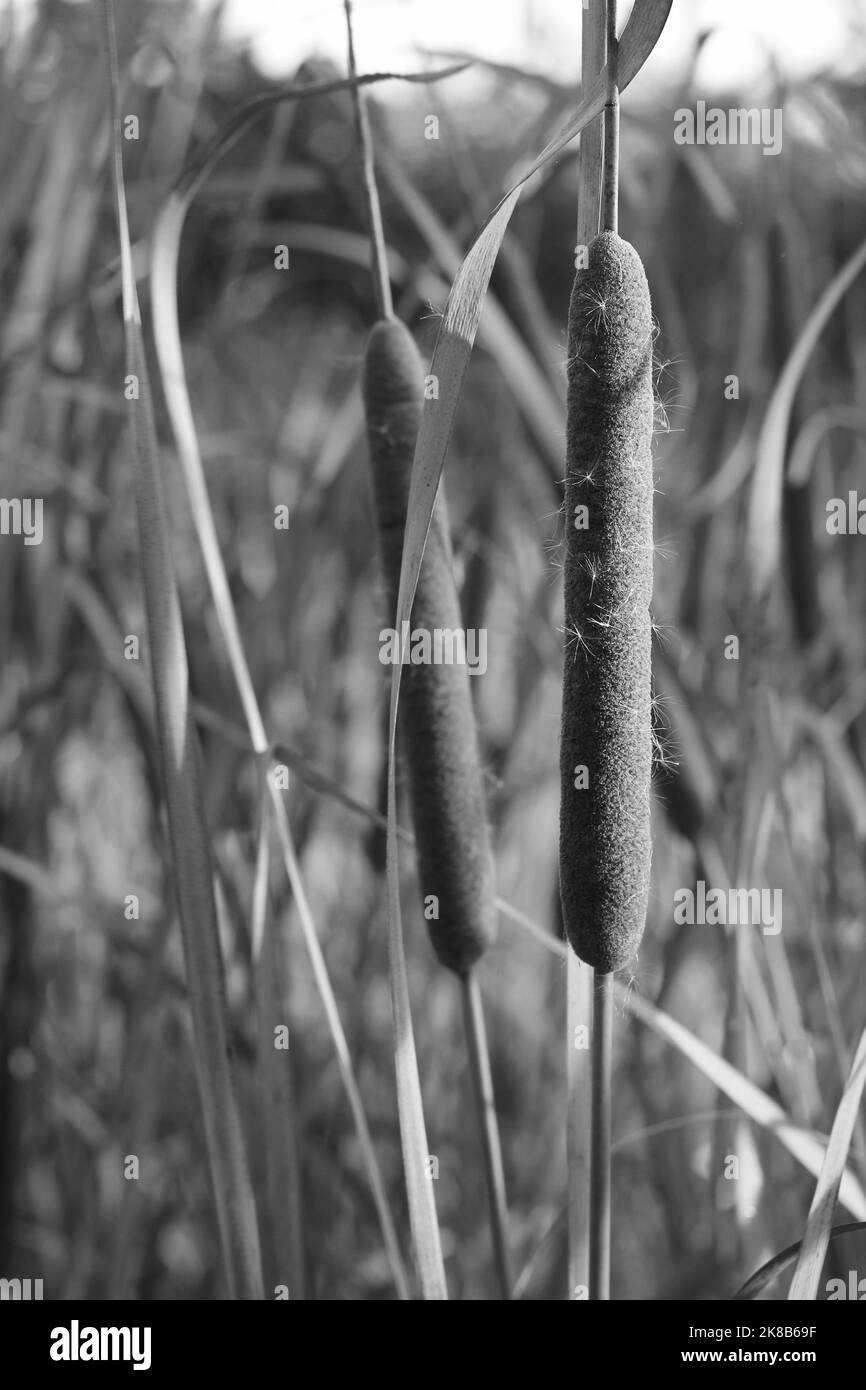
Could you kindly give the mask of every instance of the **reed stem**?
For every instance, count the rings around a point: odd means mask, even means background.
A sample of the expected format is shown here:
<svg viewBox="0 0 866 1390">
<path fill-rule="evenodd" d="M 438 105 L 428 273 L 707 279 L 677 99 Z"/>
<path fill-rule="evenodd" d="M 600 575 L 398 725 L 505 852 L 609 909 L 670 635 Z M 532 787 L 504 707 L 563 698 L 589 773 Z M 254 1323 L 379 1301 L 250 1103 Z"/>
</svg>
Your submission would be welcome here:
<svg viewBox="0 0 866 1390">
<path fill-rule="evenodd" d="M 611 1170 L 612 1090 L 612 1051 L 613 973 L 594 973 L 594 992 L 592 1034 L 593 1103 L 590 1190 L 590 1300 L 595 1301 L 610 1301 Z"/>
<path fill-rule="evenodd" d="M 603 227 L 605 231 L 618 232 L 619 135 L 618 45 L 617 32 L 617 0 L 606 0 L 606 37 L 608 76 L 607 98 L 604 110 L 604 166 L 602 208 Z"/>
<path fill-rule="evenodd" d="M 461 979 L 461 990 L 470 1074 L 483 1151 L 486 1187 L 496 1270 L 502 1299 L 511 1301 L 513 1280 L 508 1238 L 507 1201 L 499 1131 L 494 1100 L 492 1080 L 481 993 L 475 972 L 471 971 Z"/>
<path fill-rule="evenodd" d="M 589 1286 L 589 1234 L 592 1102 L 591 1052 L 577 1045 L 577 1030 L 591 1025 L 593 982 L 593 972 L 570 950 L 567 965 L 567 1073 L 568 1107 L 566 1126 L 566 1144 L 568 1179 L 568 1283 L 570 1300 L 586 1297 Z M 581 133 L 578 172 L 577 247 L 588 247 L 599 233 L 603 175 L 604 119 L 601 114 Z M 606 63 L 606 25 L 605 0 L 595 0 L 582 12 L 581 93 L 588 91 Z"/>
<path fill-rule="evenodd" d="M 378 319 L 387 319 L 393 317 L 393 305 L 381 210 L 375 173 L 373 146 L 365 89 L 356 85 L 351 88 L 358 138 L 362 157 L 363 183 L 372 261 L 371 267 Z M 348 39 L 348 67 L 350 79 L 357 76 L 351 0 L 344 0 Z"/>
</svg>

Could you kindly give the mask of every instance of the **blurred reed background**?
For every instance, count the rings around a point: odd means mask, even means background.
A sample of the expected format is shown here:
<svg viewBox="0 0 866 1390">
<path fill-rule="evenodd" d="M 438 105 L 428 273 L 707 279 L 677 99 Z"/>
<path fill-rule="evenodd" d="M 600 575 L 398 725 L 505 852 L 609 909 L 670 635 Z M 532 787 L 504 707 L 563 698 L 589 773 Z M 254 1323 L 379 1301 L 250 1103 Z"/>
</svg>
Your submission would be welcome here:
<svg viewBox="0 0 866 1390">
<path fill-rule="evenodd" d="M 865 1018 L 866 541 L 827 533 L 826 501 L 866 487 L 866 287 L 856 279 L 827 323 L 798 387 L 784 449 L 798 476 L 783 489 L 783 553 L 762 677 L 770 722 L 760 738 L 751 726 L 747 574 L 748 498 L 767 405 L 815 303 L 866 237 L 866 99 L 854 27 L 845 67 L 795 79 L 769 69 L 762 88 L 711 93 L 694 81 L 704 35 L 665 92 L 638 81 L 623 99 L 620 226 L 645 262 L 657 322 L 655 669 L 659 739 L 649 920 L 629 988 L 733 1061 L 804 1130 L 828 1134 Z M 189 1019 L 153 739 L 126 413 L 118 248 L 110 181 L 106 89 L 92 6 L 44 0 L 24 23 L 13 7 L 0 8 L 0 442 L 4 497 L 44 497 L 43 543 L 0 540 L 0 1274 L 43 1277 L 49 1298 L 179 1299 L 225 1297 L 190 1042 Z M 223 157 L 191 205 L 178 274 L 187 377 L 224 561 L 264 722 L 292 768 L 287 800 L 295 843 L 403 1248 L 406 1214 L 393 1079 L 384 887 L 387 668 L 378 662 L 379 631 L 391 621 L 377 548 L 359 382 L 364 336 L 375 317 L 351 99 L 343 93 L 273 109 Z M 566 1296 L 565 983 L 557 878 L 566 311 L 574 267 L 577 161 L 572 147 L 527 186 L 497 263 L 445 471 L 464 626 L 488 631 L 488 673 L 472 681 L 500 894 L 549 940 L 503 917 L 498 942 L 480 962 L 520 1297 Z M 695 1058 L 618 1009 L 614 1120 L 615 1298 L 728 1298 L 760 1263 L 801 1236 L 815 1182 L 763 1126 L 745 1123 Z M 575 106 L 575 85 L 484 61 L 430 87 L 373 86 L 369 98 L 395 302 L 427 361 L 455 269 L 502 190 Z M 251 914 L 259 814 L 258 778 L 220 641 L 154 362 L 152 372 L 215 866 L 238 1087 L 257 1199 L 268 1185 L 257 1085 Z M 307 1296 L 390 1299 L 393 1285 L 329 1034 L 284 876 L 272 869 L 269 898 L 290 1056 Z M 124 111 L 138 115 L 141 133 L 123 151 L 147 349 L 150 238 L 156 215 L 182 165 L 243 102 L 274 87 L 222 33 L 219 14 L 185 3 L 117 3 Z M 414 1021 L 449 1291 L 454 1298 L 492 1298 L 494 1285 L 456 982 L 436 966 L 408 853 L 402 897 Z M 735 949 L 723 929 L 674 924 L 676 889 L 735 880 L 748 861 L 752 883 L 783 890 L 784 930 Z M 696 103 L 784 108 L 783 150 L 677 145 L 673 112 Z M 856 1267 L 863 1233 L 831 1244 L 828 1275 Z M 746 998 L 744 1035 L 731 1044 L 734 960 Z M 292 80 L 307 84 L 342 72 L 312 52 Z M 850 1167 L 866 1183 L 866 1136 L 860 1117 Z M 723 1179 L 726 1153 L 740 1156 L 739 1182 Z M 289 530 L 274 529 L 277 505 L 289 507 Z M 741 661 L 725 659 L 729 636 L 740 637 Z M 264 1223 L 266 1269 L 279 1264 Z"/>
</svg>

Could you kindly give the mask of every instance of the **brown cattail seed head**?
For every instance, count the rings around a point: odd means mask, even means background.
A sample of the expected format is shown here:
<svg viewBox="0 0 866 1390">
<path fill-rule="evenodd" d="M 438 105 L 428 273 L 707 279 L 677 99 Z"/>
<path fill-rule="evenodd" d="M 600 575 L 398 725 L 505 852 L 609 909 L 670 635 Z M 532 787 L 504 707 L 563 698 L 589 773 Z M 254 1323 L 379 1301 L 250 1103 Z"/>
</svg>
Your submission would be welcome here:
<svg viewBox="0 0 866 1390">
<path fill-rule="evenodd" d="M 651 691 L 651 617 L 653 546 L 653 485 L 651 447 L 653 427 L 652 322 L 649 291 L 641 260 L 633 247 L 613 233 L 604 232 L 589 247 L 588 268 L 577 271 L 570 304 L 568 338 L 567 469 L 565 491 L 565 628 L 561 765 L 560 882 L 566 933 L 575 953 L 601 973 L 620 969 L 634 955 L 644 930 L 650 877 Z"/>
<path fill-rule="evenodd" d="M 496 936 L 493 875 L 483 784 L 467 667 L 460 665 L 406 665 L 402 677 L 400 705 L 422 895 L 438 899 L 438 918 L 426 921 L 440 963 L 464 976 Z M 413 338 L 401 321 L 379 321 L 371 331 L 365 354 L 362 385 L 379 532 L 392 618 L 396 611 L 411 471 L 423 402 L 423 366 Z M 460 629 L 462 621 L 453 575 L 446 513 L 441 490 L 433 516 L 412 612 L 412 630 Z"/>
</svg>

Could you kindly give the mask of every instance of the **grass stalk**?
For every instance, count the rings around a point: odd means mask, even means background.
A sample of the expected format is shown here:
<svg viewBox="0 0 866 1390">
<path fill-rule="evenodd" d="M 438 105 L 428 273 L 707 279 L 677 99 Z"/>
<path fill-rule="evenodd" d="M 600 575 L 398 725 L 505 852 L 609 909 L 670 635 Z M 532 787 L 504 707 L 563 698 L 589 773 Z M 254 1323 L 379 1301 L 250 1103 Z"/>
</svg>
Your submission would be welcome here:
<svg viewBox="0 0 866 1390">
<path fill-rule="evenodd" d="M 172 560 L 155 425 L 132 257 L 124 181 L 119 100 L 119 78 L 113 4 L 102 0 L 102 32 L 108 60 L 115 202 L 120 245 L 127 377 L 139 382 L 138 398 L 129 401 L 135 497 L 159 751 L 192 1017 L 196 1069 L 228 1288 L 232 1298 L 257 1301 L 263 1297 L 261 1261 L 254 1201 L 232 1071 L 232 1054 L 213 883 L 210 848 L 202 800 L 199 750 L 190 709 L 186 648 Z"/>
<path fill-rule="evenodd" d="M 156 344 L 165 395 L 212 599 L 236 688 L 240 698 L 252 748 L 269 771 L 272 764 L 271 748 L 248 666 L 220 548 L 187 387 L 178 319 L 177 270 L 180 239 L 189 203 L 212 166 L 249 121 L 276 103 L 260 98 L 245 115 L 228 121 L 222 140 L 215 139 L 166 201 L 155 229 L 152 256 L 151 296 L 154 310 Z M 307 952 L 332 1038 L 398 1296 L 409 1298 L 409 1285 L 383 1181 L 366 1118 L 348 1044 L 318 934 L 299 869 L 283 793 L 269 774 L 266 781 L 286 874 L 294 896 Z M 347 84 L 324 84 L 328 90 L 342 89 Z M 291 99 L 299 99 L 303 93 L 292 92 Z"/>
<path fill-rule="evenodd" d="M 589 1253 L 591 1141 L 592 1129 L 592 1081 L 591 1052 L 576 1044 L 584 1029 L 591 1030 L 593 973 L 569 950 L 566 977 L 567 999 L 567 1035 L 566 1039 L 567 1097 L 566 1141 L 568 1196 L 568 1281 L 570 1299 L 588 1296 L 590 1280 Z M 604 126 L 601 114 L 581 134 L 578 170 L 577 248 L 588 247 L 599 232 L 602 192 L 604 139 Z M 581 92 L 587 92 L 606 64 L 606 19 L 603 0 L 591 0 L 582 13 Z"/>
<path fill-rule="evenodd" d="M 604 145 L 603 222 L 604 230 L 616 233 L 618 229 L 619 147 L 619 124 L 620 120 L 618 76 L 617 0 L 606 0 L 606 39 L 608 82 L 604 116 Z"/>
<path fill-rule="evenodd" d="M 609 1301 L 610 1295 L 612 1079 L 613 973 L 595 971 L 594 975 L 592 1037 L 592 1146 L 590 1176 L 589 1292 L 591 1301 Z"/>
<path fill-rule="evenodd" d="M 251 935 L 257 1032 L 256 1055 L 256 1076 L 260 1131 L 264 1139 L 266 1227 L 261 1229 L 266 1258 L 270 1258 L 273 1283 L 288 1285 L 292 1301 L 304 1301 L 306 1294 L 300 1163 L 298 1149 L 298 1129 L 290 1050 L 278 1050 L 274 1044 L 274 1026 L 286 1023 L 285 973 L 279 935 L 269 921 L 270 835 L 271 825 L 270 800 L 263 786 L 252 900 Z"/>
<path fill-rule="evenodd" d="M 348 45 L 348 71 L 353 83 L 351 90 L 359 145 L 362 159 L 364 195 L 372 259 L 372 274 L 378 319 L 389 319 L 393 313 L 393 306 L 383 224 L 375 172 L 375 161 L 366 91 L 356 83 L 357 74 L 352 13 L 352 0 L 344 0 Z"/>
<path fill-rule="evenodd" d="M 496 1271 L 502 1300 L 511 1300 L 513 1287 L 513 1275 L 509 1245 L 507 1201 L 499 1129 L 496 1113 L 481 993 L 476 972 L 471 970 L 461 981 L 461 989 L 470 1075 L 483 1152 L 486 1188 Z"/>
<path fill-rule="evenodd" d="M 569 1298 L 587 1297 L 590 1285 L 590 1191 L 592 1112 L 592 1079 L 591 1052 L 578 1044 L 579 1030 L 589 1029 L 591 1034 L 593 972 L 579 960 L 575 953 L 569 950 L 567 960 L 567 1101 L 566 1142 L 568 1197 L 568 1276 Z"/>
</svg>

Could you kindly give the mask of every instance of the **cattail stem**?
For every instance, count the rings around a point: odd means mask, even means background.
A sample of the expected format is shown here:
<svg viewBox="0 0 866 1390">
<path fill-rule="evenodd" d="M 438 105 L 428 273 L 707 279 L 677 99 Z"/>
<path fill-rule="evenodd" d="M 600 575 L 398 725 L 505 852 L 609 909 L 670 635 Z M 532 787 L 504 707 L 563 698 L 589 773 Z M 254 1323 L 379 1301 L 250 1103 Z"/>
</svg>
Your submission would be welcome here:
<svg viewBox="0 0 866 1390">
<path fill-rule="evenodd" d="M 593 972 L 570 951 L 567 966 L 567 1073 L 568 1107 L 566 1126 L 569 1225 L 568 1248 L 569 1299 L 585 1298 L 589 1285 L 589 1235 L 592 1099 L 591 1054 L 577 1041 L 591 1021 Z M 603 115 L 599 115 L 582 133 L 579 152 L 578 189 L 577 247 L 588 247 L 599 233 L 603 171 L 604 137 Z M 581 91 L 587 92 L 606 61 L 606 23 L 605 0 L 593 0 L 582 14 Z"/>
<path fill-rule="evenodd" d="M 568 1106 L 566 1124 L 566 1145 L 568 1180 L 568 1282 L 570 1299 L 585 1298 L 589 1287 L 589 1228 L 592 1110 L 592 1085 L 591 1056 L 584 1047 L 577 1046 L 578 1032 L 591 1022 L 593 972 L 570 950 L 567 962 L 567 1076 Z"/>
<path fill-rule="evenodd" d="M 616 233 L 618 229 L 619 138 L 618 43 L 616 28 L 617 6 L 616 0 L 606 0 L 608 84 L 607 100 L 604 111 L 604 170 L 602 207 L 603 229 Z"/>
<path fill-rule="evenodd" d="M 351 89 L 358 137 L 362 158 L 364 192 L 372 260 L 372 274 L 378 319 L 389 319 L 394 314 L 380 203 L 376 181 L 372 138 L 365 90 L 357 85 Z M 351 0 L 344 0 L 348 37 L 348 75 L 353 79 L 357 76 Z"/>
<path fill-rule="evenodd" d="M 611 1167 L 611 1139 L 613 974 L 596 971 L 594 975 L 592 1041 L 593 1109 L 592 1120 L 592 1147 L 590 1189 L 590 1299 L 594 1301 L 610 1301 Z"/>
<path fill-rule="evenodd" d="M 496 1115 L 481 993 L 475 972 L 471 971 L 460 980 L 470 1074 L 483 1151 L 487 1194 L 496 1270 L 502 1299 L 510 1300 L 512 1296 L 513 1278 L 509 1248 L 507 1206 L 503 1165 L 498 1124 Z"/>
</svg>

